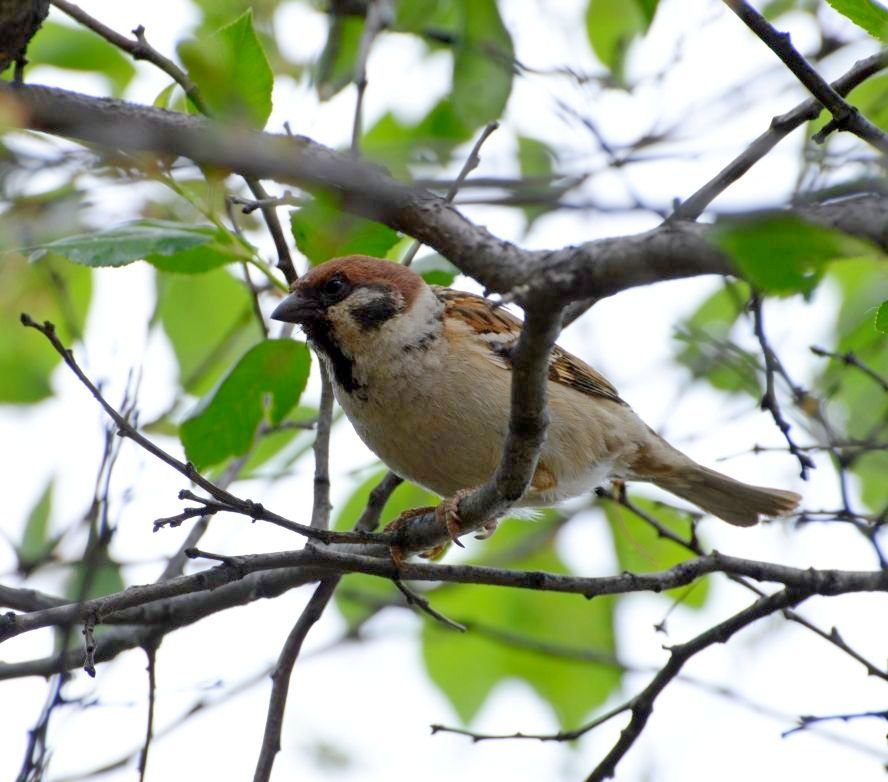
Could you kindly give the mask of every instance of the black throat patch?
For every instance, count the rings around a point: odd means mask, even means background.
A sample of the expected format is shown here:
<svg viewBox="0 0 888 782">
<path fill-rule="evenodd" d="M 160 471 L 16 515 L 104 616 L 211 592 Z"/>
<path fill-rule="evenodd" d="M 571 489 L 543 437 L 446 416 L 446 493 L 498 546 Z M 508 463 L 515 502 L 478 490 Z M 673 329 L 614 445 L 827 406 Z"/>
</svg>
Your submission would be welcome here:
<svg viewBox="0 0 888 782">
<path fill-rule="evenodd" d="M 323 353 L 329 358 L 332 368 L 335 382 L 345 391 L 350 394 L 355 393 L 362 395 L 365 387 L 357 381 L 354 375 L 354 361 L 341 350 L 331 335 L 329 325 L 324 319 L 307 324 L 304 328 L 309 341 L 316 350 Z"/>
<path fill-rule="evenodd" d="M 385 322 L 398 313 L 400 309 L 394 298 L 389 291 L 383 290 L 378 297 L 369 302 L 353 306 L 349 309 L 349 313 L 362 331 L 371 331 L 380 328 Z"/>
</svg>

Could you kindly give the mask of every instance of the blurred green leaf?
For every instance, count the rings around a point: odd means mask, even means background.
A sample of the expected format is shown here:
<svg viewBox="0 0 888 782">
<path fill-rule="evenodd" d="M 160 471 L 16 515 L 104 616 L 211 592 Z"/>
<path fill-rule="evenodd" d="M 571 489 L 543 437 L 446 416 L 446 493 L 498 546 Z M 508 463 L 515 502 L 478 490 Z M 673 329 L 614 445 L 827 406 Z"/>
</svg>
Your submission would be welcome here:
<svg viewBox="0 0 888 782">
<path fill-rule="evenodd" d="M 841 304 L 835 324 L 835 342 L 827 349 L 842 354 L 849 352 L 881 376 L 888 377 L 888 353 L 885 335 L 873 328 L 873 314 L 888 297 L 888 277 L 884 272 L 884 260 L 854 260 L 832 265 L 828 277 L 839 285 Z M 880 386 L 862 372 L 839 361 L 825 360 L 815 383 L 822 395 L 828 399 L 826 413 L 832 420 L 841 422 L 846 438 L 857 440 L 883 442 L 888 431 L 888 397 Z M 858 478 L 863 502 L 878 513 L 888 504 L 888 482 L 884 479 L 888 471 L 888 452 L 883 451 L 866 454 L 854 459 L 849 469 Z"/>
<path fill-rule="evenodd" d="M 624 85 L 624 73 L 625 59 L 630 43 L 638 36 L 646 32 L 653 15 L 648 6 L 643 7 L 639 2 L 623 0 L 589 0 L 586 15 L 586 27 L 588 39 L 597 57 L 608 69 L 617 85 Z"/>
<path fill-rule="evenodd" d="M 438 253 L 433 253 L 416 259 L 411 266 L 414 271 L 421 275 L 428 284 L 444 286 L 450 286 L 456 277 L 461 273 L 459 269 Z"/>
<path fill-rule="evenodd" d="M 15 253 L 8 253 L 0 266 L 0 381 L 0 403 L 34 403 L 51 395 L 50 374 L 62 359 L 40 334 L 22 326 L 18 314 L 26 312 L 39 322 L 49 320 L 55 324 L 59 338 L 67 345 L 81 337 L 91 299 L 92 279 L 90 270 L 70 263 L 57 255 L 50 254 L 36 262 L 28 264 L 24 257 Z"/>
<path fill-rule="evenodd" d="M 386 253 L 398 240 L 398 234 L 383 224 L 353 216 L 337 208 L 331 199 L 319 197 L 291 213 L 291 229 L 297 247 L 313 266 L 332 258 L 352 254 L 362 254 L 378 257 L 385 257 Z"/>
<path fill-rule="evenodd" d="M 162 270 L 189 273 L 203 272 L 234 260 L 233 246 L 225 232 L 210 226 L 189 226 L 180 223 L 156 220 L 139 220 L 101 231 L 66 237 L 35 247 L 33 258 L 50 251 L 57 253 L 76 263 L 93 267 L 119 267 L 137 260 L 146 260 Z"/>
<path fill-rule="evenodd" d="M 52 543 L 49 539 L 49 522 L 52 506 L 52 497 L 54 485 L 54 480 L 50 478 L 37 502 L 32 509 L 26 522 L 21 543 L 18 547 L 17 553 L 20 561 L 26 564 L 39 561 L 45 557 Z"/>
<path fill-rule="evenodd" d="M 553 173 L 553 163 L 556 155 L 549 145 L 536 139 L 518 135 L 518 158 L 522 178 L 547 177 Z M 541 216 L 554 208 L 552 204 L 541 203 L 522 206 L 527 222 L 527 230 Z M 542 186 L 540 192 L 546 189 Z M 531 194 L 534 189 L 530 189 Z"/>
<path fill-rule="evenodd" d="M 747 280 L 755 287 L 768 293 L 786 295 L 797 293 L 809 294 L 820 281 L 826 263 L 841 257 L 850 257 L 872 253 L 872 248 L 865 243 L 833 229 L 809 223 L 794 215 L 781 213 L 717 224 L 713 233 L 714 241 L 721 250 L 730 255 Z"/>
<path fill-rule="evenodd" d="M 237 363 L 213 393 L 202 402 L 197 412 L 182 423 L 180 435 L 187 457 L 199 470 L 222 462 L 228 458 L 245 454 L 254 443 L 259 425 L 264 421 L 272 425 L 280 424 L 286 414 L 297 404 L 307 382 L 310 368 L 310 356 L 306 344 L 290 339 L 266 340 L 251 348 Z"/>
<path fill-rule="evenodd" d="M 876 314 L 875 323 L 875 328 L 882 333 L 888 333 L 888 301 L 883 301 L 879 306 Z"/>
<path fill-rule="evenodd" d="M 454 49 L 453 76 L 451 98 L 455 115 L 470 131 L 502 116 L 511 91 L 513 72 L 513 47 L 511 37 L 500 16 L 495 0 L 462 0 L 462 22 L 460 34 Z"/>
<path fill-rule="evenodd" d="M 82 27 L 69 26 L 46 20 L 27 47 L 28 61 L 33 65 L 48 65 L 64 69 L 96 73 L 107 77 L 111 84 L 114 96 L 119 97 L 135 75 L 136 70 L 130 58 L 98 35 Z"/>
<path fill-rule="evenodd" d="M 201 95 L 212 115 L 223 119 L 244 122 L 258 128 L 264 127 L 271 112 L 274 75 L 253 26 L 252 10 L 248 9 L 240 16 L 210 36 L 182 42 L 177 50 L 192 79 L 198 85 Z"/>
<path fill-rule="evenodd" d="M 693 554 L 680 545 L 660 536 L 656 529 L 629 510 L 613 502 L 605 502 L 603 506 L 613 539 L 615 552 L 621 570 L 636 573 L 664 570 L 693 557 Z M 683 539 L 688 539 L 691 531 L 690 522 L 687 515 L 669 506 L 642 498 L 633 497 L 632 501 L 640 510 L 653 517 L 665 527 Z M 676 588 L 662 593 L 689 607 L 700 608 L 704 606 L 709 592 L 709 580 L 704 578 L 687 587 Z"/>
<path fill-rule="evenodd" d="M 89 584 L 87 589 L 83 591 L 84 580 L 88 571 L 86 562 L 79 562 L 72 568 L 66 584 L 65 596 L 71 600 L 79 599 L 88 600 L 97 598 L 123 591 L 126 587 L 121 573 L 120 564 L 110 559 L 106 553 L 101 553 L 93 564 L 89 577 Z"/>
<path fill-rule="evenodd" d="M 208 391 L 231 362 L 262 337 L 255 319 L 251 297 L 246 287 L 223 269 L 217 269 L 200 275 L 180 275 L 158 274 L 156 278 L 157 302 L 152 322 L 160 322 L 171 343 L 178 363 L 180 380 L 185 390 L 192 394 L 201 395 Z"/>
<path fill-rule="evenodd" d="M 318 61 L 315 76 L 315 83 L 319 98 L 323 101 L 328 100 L 353 81 L 354 73 L 365 22 L 362 17 L 331 14 L 328 34 L 324 48 Z"/>
<path fill-rule="evenodd" d="M 373 601 L 401 600 L 400 593 L 390 581 L 363 574 L 350 574 L 343 577 L 342 588 L 335 593 L 336 605 L 350 628 L 355 629 L 374 613 Z M 380 525 L 384 526 L 398 517 L 403 512 L 409 509 L 437 505 L 439 497 L 411 483 L 403 482 L 391 495 L 380 517 Z M 358 486 L 335 517 L 334 530 L 351 530 L 366 507 L 369 495 L 385 474 L 387 470 L 376 470 Z M 356 593 L 367 597 L 366 602 L 352 597 L 348 593 Z"/>
<path fill-rule="evenodd" d="M 834 9 L 868 32 L 872 36 L 884 42 L 888 42 L 888 9 L 875 0 L 826 0 Z"/>
<path fill-rule="evenodd" d="M 856 87 L 848 96 L 848 100 L 856 107 L 872 122 L 884 130 L 888 131 L 888 73 L 882 73 L 872 77 Z M 818 131 L 832 118 L 827 113 L 813 126 L 814 132 Z"/>
<path fill-rule="evenodd" d="M 674 334 L 677 345 L 676 359 L 689 370 L 694 378 L 706 380 L 716 389 L 730 393 L 745 392 L 757 399 L 761 397 L 762 389 L 759 379 L 758 360 L 754 354 L 735 344 L 731 339 L 730 334 L 749 297 L 749 286 L 741 281 L 726 281 L 720 289 L 704 300 L 694 313 L 679 323 Z"/>
<path fill-rule="evenodd" d="M 605 658 L 615 657 L 612 597 L 597 597 L 590 601 L 580 597 L 521 590 L 450 584 L 424 593 L 434 608 L 450 618 L 469 625 L 465 634 L 449 631 L 433 621 L 424 623 L 422 635 L 424 661 L 431 679 L 447 697 L 464 723 L 472 721 L 497 684 L 513 678 L 526 683 L 550 706 L 564 728 L 576 727 L 590 711 L 604 703 L 620 684 L 620 670 L 617 666 L 572 659 L 569 654 L 554 655 L 539 648 L 548 645 L 601 654 Z M 513 521 L 501 524 L 494 537 L 480 545 L 482 555 L 472 560 L 479 564 L 500 564 L 505 552 L 522 550 L 532 536 L 540 535 L 557 515 L 549 510 L 543 519 L 532 523 Z M 556 553 L 552 538 L 508 563 L 510 568 L 564 573 L 568 571 Z M 509 642 L 505 639 L 522 639 L 524 643 Z"/>
</svg>

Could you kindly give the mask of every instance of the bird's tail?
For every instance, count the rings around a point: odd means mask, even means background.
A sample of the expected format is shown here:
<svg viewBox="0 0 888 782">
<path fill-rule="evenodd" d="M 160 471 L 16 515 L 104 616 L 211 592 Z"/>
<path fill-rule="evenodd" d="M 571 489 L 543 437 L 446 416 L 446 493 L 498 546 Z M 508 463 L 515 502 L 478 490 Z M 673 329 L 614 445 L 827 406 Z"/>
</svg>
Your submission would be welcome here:
<svg viewBox="0 0 888 782">
<path fill-rule="evenodd" d="M 791 513 L 798 505 L 802 497 L 795 492 L 747 484 L 688 460 L 690 463 L 677 470 L 646 476 L 646 479 L 666 490 L 691 502 L 708 512 L 732 524 L 739 526 L 752 526 L 758 522 L 760 516 L 778 516 Z"/>
</svg>

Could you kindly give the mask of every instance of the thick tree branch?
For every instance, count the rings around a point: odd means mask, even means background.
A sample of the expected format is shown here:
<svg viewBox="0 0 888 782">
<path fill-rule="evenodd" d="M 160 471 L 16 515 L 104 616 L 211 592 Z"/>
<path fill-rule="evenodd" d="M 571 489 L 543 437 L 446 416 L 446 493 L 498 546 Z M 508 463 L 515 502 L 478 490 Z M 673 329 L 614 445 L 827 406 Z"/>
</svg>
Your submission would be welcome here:
<svg viewBox="0 0 888 782">
<path fill-rule="evenodd" d="M 105 98 L 95 98 L 49 87 L 0 85 L 0 95 L 11 95 L 22 104 L 29 128 L 114 148 L 186 157 L 200 164 L 334 194 L 346 211 L 380 221 L 429 245 L 494 292 L 511 293 L 521 302 L 533 293 L 554 296 L 563 305 L 575 300 L 605 297 L 634 286 L 704 274 L 733 274 L 731 261 L 705 240 L 705 228 L 675 222 L 635 236 L 605 239 L 551 251 L 529 251 L 494 236 L 484 228 L 470 222 L 443 199 L 431 193 L 394 180 L 376 166 L 340 154 L 303 136 L 284 136 L 231 129 L 204 119 Z M 867 232 L 885 235 L 886 199 L 874 196 L 858 200 L 865 218 L 845 219 L 850 231 L 866 220 Z M 816 214 L 826 219 L 834 205 L 826 205 L 807 213 L 809 220 Z"/>
<path fill-rule="evenodd" d="M 400 567 L 380 557 L 336 551 L 325 547 L 310 547 L 302 550 L 228 557 L 224 563 L 193 575 L 178 577 L 165 582 L 131 587 L 124 591 L 81 603 L 72 603 L 28 613 L 0 616 L 0 641 L 40 628 L 70 624 L 94 615 L 98 624 L 108 621 L 134 621 L 134 616 L 124 610 L 196 592 L 213 591 L 244 578 L 248 574 L 266 570 L 286 570 L 284 577 L 302 583 L 338 573 L 360 572 L 388 579 L 477 584 L 582 595 L 588 597 L 646 591 L 658 592 L 688 584 L 705 575 L 717 572 L 780 584 L 814 594 L 833 595 L 865 591 L 888 591 L 888 570 L 858 571 L 802 569 L 779 564 L 733 557 L 714 552 L 679 564 L 667 570 L 649 573 L 624 573 L 615 576 L 595 577 L 570 576 L 538 571 L 517 571 L 491 567 L 404 562 Z M 167 609 L 159 609 L 158 622 Z M 214 594 L 205 597 L 212 602 Z"/>
</svg>

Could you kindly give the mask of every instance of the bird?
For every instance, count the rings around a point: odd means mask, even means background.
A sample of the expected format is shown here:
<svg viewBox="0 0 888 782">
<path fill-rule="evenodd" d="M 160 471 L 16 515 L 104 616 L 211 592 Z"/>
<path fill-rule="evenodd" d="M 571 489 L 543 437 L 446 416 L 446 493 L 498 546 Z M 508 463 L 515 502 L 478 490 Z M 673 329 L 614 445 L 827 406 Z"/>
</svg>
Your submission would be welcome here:
<svg viewBox="0 0 888 782">
<path fill-rule="evenodd" d="M 334 396 L 362 441 L 397 475 L 443 497 L 435 512 L 456 544 L 461 533 L 458 501 L 493 475 L 499 463 L 509 426 L 512 361 L 522 324 L 518 318 L 493 301 L 468 292 L 427 284 L 419 274 L 396 262 L 360 255 L 352 255 L 323 262 L 295 281 L 271 315 L 276 320 L 299 324 L 330 378 Z M 650 482 L 730 524 L 745 527 L 755 525 L 761 517 L 786 515 L 794 510 L 802 498 L 796 492 L 746 484 L 695 462 L 645 424 L 607 379 L 582 360 L 556 345 L 550 356 L 547 380 L 548 429 L 530 484 L 515 505 L 520 508 L 541 508 L 583 494 L 611 480 Z M 490 520 L 485 530 L 491 532 L 497 520 Z"/>
</svg>

